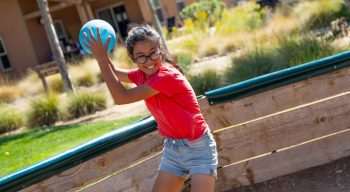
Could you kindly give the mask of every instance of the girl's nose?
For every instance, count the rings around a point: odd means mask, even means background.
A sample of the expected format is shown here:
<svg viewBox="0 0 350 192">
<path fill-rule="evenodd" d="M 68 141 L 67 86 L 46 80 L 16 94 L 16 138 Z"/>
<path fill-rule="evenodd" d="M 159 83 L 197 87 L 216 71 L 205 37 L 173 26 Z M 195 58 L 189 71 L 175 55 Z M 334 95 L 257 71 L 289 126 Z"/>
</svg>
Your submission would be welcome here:
<svg viewBox="0 0 350 192">
<path fill-rule="evenodd" d="M 149 61 L 153 61 L 152 60 L 150 57 L 146 57 L 146 61 L 145 64 L 149 62 Z"/>
</svg>

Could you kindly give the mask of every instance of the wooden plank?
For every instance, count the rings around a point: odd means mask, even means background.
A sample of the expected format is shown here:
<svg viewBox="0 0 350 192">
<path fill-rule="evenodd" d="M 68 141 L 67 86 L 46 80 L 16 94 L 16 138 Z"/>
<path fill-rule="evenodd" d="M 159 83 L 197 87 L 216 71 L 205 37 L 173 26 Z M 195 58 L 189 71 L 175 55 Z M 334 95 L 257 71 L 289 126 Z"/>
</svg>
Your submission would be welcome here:
<svg viewBox="0 0 350 192">
<path fill-rule="evenodd" d="M 199 101 L 202 111 L 209 126 L 214 130 L 236 124 L 251 120 L 259 117 L 264 116 L 293 107 L 311 102 L 347 91 L 350 85 L 350 67 L 312 78 L 299 82 L 274 89 L 240 99 L 210 106 L 206 98 L 204 98 Z"/>
<path fill-rule="evenodd" d="M 152 187 L 157 174 L 161 156 L 161 152 L 153 157 L 130 167 L 130 168 L 120 173 L 111 176 L 102 181 L 99 182 L 78 191 L 87 192 L 95 192 L 99 191 L 108 192 L 146 192 L 150 191 Z"/>
<path fill-rule="evenodd" d="M 116 148 L 100 156 L 85 162 L 79 165 L 31 186 L 22 190 L 23 191 L 48 191 L 63 192 L 74 191 L 84 185 L 91 183 L 100 179 L 106 176 L 114 173 L 127 167 L 134 162 L 139 161 L 151 155 L 160 151 L 163 146 L 163 142 L 164 138 L 160 137 L 157 131 L 155 131 L 144 136 L 121 147 Z"/>
<path fill-rule="evenodd" d="M 218 177 L 216 191 L 226 191 L 241 186 L 249 185 L 255 183 L 259 183 L 265 181 L 284 175 L 296 172 L 305 169 L 325 164 L 344 157 L 350 156 L 350 128 L 344 131 L 324 138 L 319 139 L 300 145 L 261 157 L 237 163 L 223 168 L 218 171 Z"/>
<path fill-rule="evenodd" d="M 214 134 L 219 154 L 219 166 L 221 166 L 259 155 L 270 152 L 306 141 L 349 128 L 350 124 L 350 91 L 342 94 L 326 99 L 311 103 L 307 105 L 292 109 L 273 115 L 229 128 L 215 131 Z"/>
</svg>

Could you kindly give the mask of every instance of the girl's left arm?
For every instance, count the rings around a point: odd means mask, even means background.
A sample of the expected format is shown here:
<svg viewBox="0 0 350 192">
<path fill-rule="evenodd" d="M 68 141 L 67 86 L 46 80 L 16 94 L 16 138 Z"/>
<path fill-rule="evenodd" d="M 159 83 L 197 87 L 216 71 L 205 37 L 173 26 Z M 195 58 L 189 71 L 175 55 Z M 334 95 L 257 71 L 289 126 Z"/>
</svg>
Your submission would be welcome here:
<svg viewBox="0 0 350 192">
<path fill-rule="evenodd" d="M 106 42 L 104 46 L 101 41 L 99 29 L 97 29 L 97 39 L 95 39 L 91 29 L 88 30 L 92 40 L 88 38 L 86 33 L 83 34 L 88 44 L 82 41 L 86 47 L 90 49 L 90 50 L 97 61 L 104 79 L 111 94 L 113 99 L 116 104 L 125 104 L 134 102 L 145 99 L 154 95 L 158 93 L 158 91 L 146 85 L 137 86 L 136 88 L 127 89 L 123 86 L 113 71 L 113 67 L 110 59 L 107 52 L 107 48 L 110 41 L 110 36 Z"/>
</svg>

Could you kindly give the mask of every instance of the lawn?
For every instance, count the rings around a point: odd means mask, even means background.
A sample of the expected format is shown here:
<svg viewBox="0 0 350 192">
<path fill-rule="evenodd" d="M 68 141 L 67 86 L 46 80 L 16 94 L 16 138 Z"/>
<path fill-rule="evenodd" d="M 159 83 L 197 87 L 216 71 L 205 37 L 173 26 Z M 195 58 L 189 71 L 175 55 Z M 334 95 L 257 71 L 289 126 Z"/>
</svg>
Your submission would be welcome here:
<svg viewBox="0 0 350 192">
<path fill-rule="evenodd" d="M 105 121 L 93 123 L 89 123 L 60 126 L 55 126 L 44 128 L 39 128 L 30 130 L 16 134 L 4 136 L 0 136 L 0 178 L 10 173 L 28 166 L 64 151 L 78 145 L 97 137 L 109 132 L 117 128 L 131 123 L 142 118 L 142 116 L 137 116 L 135 117 L 128 118 L 112 121 Z"/>
</svg>

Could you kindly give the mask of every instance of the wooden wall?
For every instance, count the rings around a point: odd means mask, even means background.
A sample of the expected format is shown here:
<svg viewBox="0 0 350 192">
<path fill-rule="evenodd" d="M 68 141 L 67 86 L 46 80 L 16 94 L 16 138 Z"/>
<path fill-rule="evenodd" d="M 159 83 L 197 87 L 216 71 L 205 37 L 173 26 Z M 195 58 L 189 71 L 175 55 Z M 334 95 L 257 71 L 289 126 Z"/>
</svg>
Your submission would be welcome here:
<svg viewBox="0 0 350 192">
<path fill-rule="evenodd" d="M 216 191 L 223 191 L 242 186 L 269 180 L 273 178 L 330 162 L 343 157 L 350 156 L 350 115 L 350 67 L 344 69 L 264 92 L 237 100 L 215 105 L 209 105 L 206 97 L 200 100 L 201 109 L 211 128 L 218 145 L 219 161 L 218 177 Z M 107 191 L 149 191 L 155 179 L 160 159 L 163 139 L 155 131 L 145 136 L 96 158 L 32 186 L 21 191 L 39 190 L 44 191 L 82 191 L 86 192 Z"/>
</svg>

